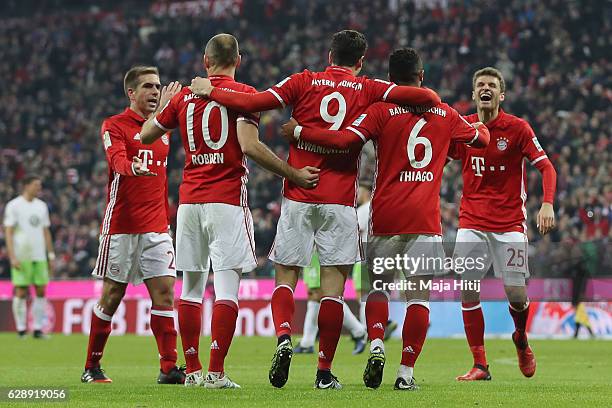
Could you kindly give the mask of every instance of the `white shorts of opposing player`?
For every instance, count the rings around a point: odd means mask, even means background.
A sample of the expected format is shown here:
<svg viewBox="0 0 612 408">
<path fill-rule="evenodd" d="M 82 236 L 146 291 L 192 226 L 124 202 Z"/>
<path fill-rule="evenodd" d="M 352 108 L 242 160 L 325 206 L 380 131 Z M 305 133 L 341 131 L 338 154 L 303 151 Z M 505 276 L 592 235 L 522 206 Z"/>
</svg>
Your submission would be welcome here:
<svg viewBox="0 0 612 408">
<path fill-rule="evenodd" d="M 351 265 L 363 261 L 356 209 L 350 206 L 334 204 L 318 204 L 298 202 L 283 198 L 280 218 L 277 225 L 277 231 L 274 243 L 269 257 L 273 262 L 283 265 L 306 267 L 310 265 L 314 249 L 316 248 L 321 266 Z"/>
<path fill-rule="evenodd" d="M 257 265 L 253 229 L 253 221 L 249 208 L 220 203 L 205 203 L 203 204 L 182 204 L 178 207 L 176 240 L 177 246 L 177 268 L 183 271 L 208 272 L 211 264 L 215 271 L 228 270 L 237 270 L 244 274 L 253 270 Z"/>
<path fill-rule="evenodd" d="M 92 274 L 97 278 L 108 278 L 116 282 L 138 284 L 147 279 L 164 276 L 171 276 L 176 277 L 175 255 L 171 237 L 168 233 L 144 233 L 140 234 L 121 234 L 101 235 L 97 262 Z"/>
<path fill-rule="evenodd" d="M 483 278 L 492 264 L 493 266 L 495 277 L 503 279 L 504 285 L 509 286 L 525 286 L 526 280 L 529 276 L 528 261 L 528 240 L 526 234 L 519 232 L 485 232 L 472 229 L 458 229 L 453 257 L 457 266 L 457 259 L 482 259 L 485 266 L 465 271 L 460 275 L 466 280 L 479 280 Z"/>
</svg>

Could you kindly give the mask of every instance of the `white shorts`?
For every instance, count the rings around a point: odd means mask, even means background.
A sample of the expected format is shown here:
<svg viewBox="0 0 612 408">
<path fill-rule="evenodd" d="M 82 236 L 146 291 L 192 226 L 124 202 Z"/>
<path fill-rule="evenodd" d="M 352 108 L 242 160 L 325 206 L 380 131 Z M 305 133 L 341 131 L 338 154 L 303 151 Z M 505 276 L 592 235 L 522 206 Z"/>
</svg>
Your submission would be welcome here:
<svg viewBox="0 0 612 408">
<path fill-rule="evenodd" d="M 389 236 L 369 236 L 367 257 L 368 269 L 371 276 L 387 274 L 390 279 L 399 272 L 406 278 L 417 276 L 438 276 L 444 273 L 444 259 L 445 255 L 441 236 L 437 235 L 413 234 L 401 234 Z M 401 260 L 398 266 L 397 262 L 398 255 Z"/>
<path fill-rule="evenodd" d="M 310 265 L 315 246 L 318 253 L 321 266 L 352 265 L 362 260 L 361 247 L 356 210 L 354 207 L 335 204 L 318 204 L 298 202 L 283 198 L 280 218 L 277 225 L 277 233 L 269 257 L 273 262 L 283 265 L 305 267 Z"/>
<path fill-rule="evenodd" d="M 520 232 L 506 232 L 502 233 L 490 232 L 484 232 L 472 229 L 458 229 L 453 257 L 453 263 L 455 267 L 455 272 L 459 273 L 465 280 L 481 280 L 485 275 L 492 264 L 496 278 L 502 278 L 505 286 L 525 286 L 526 280 L 529 276 L 528 261 L 528 243 L 527 236 Z M 467 261 L 471 259 L 475 261 L 469 261 L 474 267 L 467 267 Z M 462 268 L 461 263 L 466 265 Z"/>
<path fill-rule="evenodd" d="M 168 233 L 143 233 L 141 234 L 121 234 L 101 235 L 98 258 L 92 274 L 98 278 L 108 278 L 121 283 L 130 283 L 137 285 L 148 279 L 163 276 L 171 276 L 176 277 L 175 254 L 171 238 Z"/>
<path fill-rule="evenodd" d="M 182 271 L 203 272 L 209 272 L 211 265 L 214 272 L 231 269 L 236 270 L 242 273 L 247 273 L 256 268 L 257 264 L 253 231 L 253 221 L 249 208 L 221 203 L 204 203 L 202 204 L 179 204 L 177 216 L 177 268 Z"/>
</svg>

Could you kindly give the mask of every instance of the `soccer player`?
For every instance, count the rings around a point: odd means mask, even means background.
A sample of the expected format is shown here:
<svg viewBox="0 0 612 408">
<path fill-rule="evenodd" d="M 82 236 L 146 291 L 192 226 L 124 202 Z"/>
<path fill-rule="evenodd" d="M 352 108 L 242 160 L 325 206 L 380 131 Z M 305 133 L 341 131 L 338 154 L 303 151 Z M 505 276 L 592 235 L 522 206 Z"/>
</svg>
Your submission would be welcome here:
<svg viewBox="0 0 612 408">
<path fill-rule="evenodd" d="M 157 382 L 161 384 L 176 384 L 185 382 L 185 372 L 176 366 L 177 357 L 176 342 L 177 333 L 174 326 L 174 286 L 176 275 L 175 258 L 172 240 L 168 232 L 168 214 L 166 165 L 169 148 L 168 134 L 151 146 L 142 145 L 140 134 L 143 123 L 159 106 L 165 104 L 181 87 L 177 82 L 161 89 L 158 68 L 149 66 L 135 66 L 127 72 L 124 79 L 124 90 L 131 104 L 122 113 L 108 118 L 102 123 L 101 136 L 108 164 L 108 184 L 107 203 L 101 228 L 99 255 L 92 275 L 104 280 L 101 297 L 93 309 L 85 369 L 81 378 L 82 382 L 112 382 L 100 367 L 105 345 L 111 332 L 112 318 L 124 295 L 128 283 L 137 284 L 144 282 L 152 300 L 150 327 L 155 337 L 160 357 L 160 371 Z"/>
<path fill-rule="evenodd" d="M 474 146 L 486 146 L 489 140 L 489 132 L 481 123 L 471 125 L 447 104 L 440 103 L 430 109 L 406 108 L 389 103 L 380 102 L 371 106 L 349 126 L 340 132 L 300 126 L 293 120 L 282 127 L 285 138 L 295 138 L 294 143 L 310 143 L 337 149 L 359 150 L 368 140 L 373 140 L 376 150 L 376 176 L 371 204 L 370 232 L 367 257 L 371 284 L 374 289 L 368 296 L 366 307 L 367 328 L 370 341 L 370 356 L 363 376 L 366 387 L 375 388 L 381 385 L 385 360 L 383 339 L 388 318 L 388 292 L 382 285 L 399 269 L 415 287 L 406 289 L 407 306 L 402 335 L 403 347 L 401 362 L 394 388 L 402 391 L 418 389 L 413 376 L 413 368 L 425 341 L 429 320 L 429 289 L 420 282 L 428 282 L 442 267 L 441 262 L 414 270 L 407 270 L 397 266 L 383 273 L 374 273 L 373 264 L 380 259 L 394 259 L 398 256 L 423 257 L 439 260 L 443 259 L 439 201 L 441 179 L 449 146 L 452 140 Z M 420 87 L 424 76 L 422 60 L 415 50 L 405 48 L 394 51 L 389 58 L 389 78 L 392 82 Z"/>
<path fill-rule="evenodd" d="M 481 279 L 492 263 L 496 276 L 503 278 L 505 290 L 509 303 L 509 311 L 514 321 L 515 329 L 512 338 L 516 347 L 520 371 L 527 377 L 533 376 L 536 369 L 536 360 L 527 340 L 526 327 L 529 311 L 529 302 L 526 289 L 526 279 L 529 275 L 527 262 L 526 183 L 525 157 L 542 173 L 543 187 L 543 202 L 536 220 L 540 234 L 547 234 L 554 226 L 553 202 L 556 184 L 556 172 L 530 126 L 526 121 L 504 112 L 499 106 L 505 97 L 505 84 L 502 74 L 495 68 L 488 67 L 477 71 L 473 77 L 473 96 L 478 112 L 465 118 L 469 121 L 481 121 L 490 129 L 491 141 L 487 148 L 476 149 L 458 145 L 452 146 L 449 157 L 462 160 L 463 191 L 460 208 L 459 225 L 454 254 L 455 258 L 474 258 L 486 256 L 486 268 L 482 270 L 472 270 L 464 272 L 462 278 L 468 281 Z M 479 292 L 465 289 L 462 293 L 462 311 L 466 335 L 474 361 L 474 366 L 469 372 L 456 378 L 461 381 L 486 380 L 490 379 L 484 344 L 484 322 Z"/>
<path fill-rule="evenodd" d="M 318 184 L 318 168 L 307 166 L 299 170 L 290 166 L 258 140 L 258 115 L 239 114 L 211 100 L 199 98 L 185 87 L 158 114 L 145 123 L 141 135 L 143 143 L 150 143 L 172 129 L 179 127 L 185 152 L 185 164 L 180 192 L 180 202 L 177 217 L 177 267 L 183 271 L 183 284 L 179 307 L 179 326 L 187 367 L 186 386 L 202 385 L 208 388 L 241 388 L 224 373 L 224 361 L 230 347 L 235 329 L 238 312 L 238 292 L 241 275 L 252 271 L 257 264 L 254 246 L 253 222 L 247 201 L 247 155 L 265 168 L 304 188 L 312 188 Z M 217 86 L 235 92 L 254 92 L 253 87 L 234 81 L 235 72 L 241 61 L 237 39 L 230 34 L 220 34 L 211 38 L 206 46 L 203 63 L 209 78 Z M 202 300 L 206 281 L 211 267 L 214 271 L 215 302 L 212 316 L 210 358 L 207 376 L 203 376 L 198 353 L 202 314 Z"/>
<path fill-rule="evenodd" d="M 342 328 L 344 283 L 354 264 L 362 260 L 355 207 L 358 167 L 358 154 L 342 149 L 323 148 L 306 142 L 301 142 L 290 146 L 288 163 L 295 166 L 313 165 L 321 169 L 321 182 L 314 190 L 306 190 L 287 179 L 284 183 L 283 198 L 276 236 L 269 258 L 275 263 L 275 277 L 276 287 L 272 295 L 271 306 L 277 338 L 277 346 L 269 373 L 271 385 L 280 388 L 287 382 L 292 354 L 291 325 L 294 312 L 294 291 L 301 269 L 308 266 L 315 248 L 320 258 L 322 296 L 318 321 L 320 338 L 318 368 L 314 387 L 324 389 L 338 389 L 342 386 L 330 370 Z M 292 75 L 266 91 L 253 94 L 228 92 L 202 78 L 192 80 L 192 90 L 232 109 L 244 112 L 256 112 L 289 106 L 293 107 L 293 116 L 304 125 L 335 130 L 351 122 L 372 103 L 385 100 L 408 105 L 425 105 L 430 107 L 441 101 L 435 92 L 422 88 L 397 86 L 389 82 L 357 76 L 362 69 L 367 43 L 363 34 L 352 30 L 343 30 L 333 35 L 329 55 L 329 66 L 322 72 L 305 71 Z"/>
<path fill-rule="evenodd" d="M 24 178 L 22 194 L 7 203 L 4 215 L 4 224 L 6 236 L 6 244 L 11 266 L 11 277 L 14 288 L 14 295 L 12 303 L 13 314 L 18 334 L 21 338 L 25 337 L 27 328 L 27 298 L 29 287 L 34 284 L 36 296 L 32 303 L 33 327 L 33 337 L 38 339 L 45 338 L 43 328 L 46 318 L 46 304 L 45 292 L 49 279 L 49 271 L 52 267 L 55 256 L 53 249 L 48 208 L 45 202 L 37 198 L 42 188 L 42 183 L 40 178 L 35 175 Z"/>
</svg>

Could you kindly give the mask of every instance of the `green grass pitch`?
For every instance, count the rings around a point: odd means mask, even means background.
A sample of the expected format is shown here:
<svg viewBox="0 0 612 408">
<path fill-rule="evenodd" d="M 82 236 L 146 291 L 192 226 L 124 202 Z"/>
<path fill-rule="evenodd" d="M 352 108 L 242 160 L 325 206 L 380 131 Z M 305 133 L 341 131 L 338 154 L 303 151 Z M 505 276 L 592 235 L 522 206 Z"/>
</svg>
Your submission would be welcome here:
<svg viewBox="0 0 612 408">
<path fill-rule="evenodd" d="M 360 406 L 377 407 L 388 406 L 435 407 L 494 407 L 503 406 L 548 408 L 553 407 L 612 407 L 612 344 L 605 341 L 531 341 L 539 364 L 535 378 L 525 379 L 518 370 L 514 348 L 510 340 L 491 340 L 487 342 L 493 380 L 489 382 L 457 383 L 454 379 L 456 375 L 464 373 L 472 364 L 466 342 L 460 339 L 428 339 L 414 374 L 421 389 L 415 392 L 401 392 L 392 390 L 402 345 L 398 339 L 387 343 L 387 362 L 383 384 L 378 390 L 365 389 L 361 378 L 367 355 L 351 356 L 352 342 L 345 337 L 341 339 L 333 370 L 344 386 L 343 390 L 314 390 L 313 386 L 317 355 L 294 355 L 289 382 L 283 389 L 274 389 L 268 382 L 267 375 L 275 342 L 272 338 L 235 338 L 226 366 L 227 373 L 244 388 L 237 390 L 214 390 L 187 388 L 180 386 L 158 386 L 155 381 L 158 370 L 156 349 L 153 337 L 124 336 L 110 337 L 102 364 L 114 384 L 80 384 L 87 338 L 80 335 L 67 336 L 57 335 L 48 340 L 18 339 L 15 334 L 0 334 L 1 365 L 0 370 L 0 387 L 51 386 L 69 388 L 69 403 L 14 403 L 0 402 L 0 408 L 7 406 L 59 406 L 109 408 L 114 407 L 180 407 L 273 406 L 296 407 Z M 201 349 L 206 360 L 209 338 L 201 338 Z"/>
</svg>

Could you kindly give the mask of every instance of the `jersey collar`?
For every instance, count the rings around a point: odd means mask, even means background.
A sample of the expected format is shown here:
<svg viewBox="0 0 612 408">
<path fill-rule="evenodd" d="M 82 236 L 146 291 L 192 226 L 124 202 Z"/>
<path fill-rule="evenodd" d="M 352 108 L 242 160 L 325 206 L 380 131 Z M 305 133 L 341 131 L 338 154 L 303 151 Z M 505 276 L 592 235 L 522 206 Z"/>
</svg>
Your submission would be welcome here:
<svg viewBox="0 0 612 408">
<path fill-rule="evenodd" d="M 327 67 L 325 71 L 328 72 L 341 72 L 349 75 L 354 76 L 354 75 L 351 69 L 344 67 L 333 65 L 331 65 Z"/>
<path fill-rule="evenodd" d="M 504 115 L 505 117 L 505 112 L 501 108 L 500 106 L 499 112 L 496 118 L 485 125 L 489 128 L 489 129 L 497 126 L 502 122 Z"/>
<path fill-rule="evenodd" d="M 147 120 L 141 116 L 129 107 L 127 107 L 124 112 L 127 116 L 136 121 L 140 124 L 142 124 Z"/>
<path fill-rule="evenodd" d="M 212 81 L 215 80 L 229 80 L 234 81 L 234 78 L 230 77 L 232 76 L 221 74 L 216 74 L 218 75 L 214 75 L 208 76 L 208 79 Z"/>
</svg>

